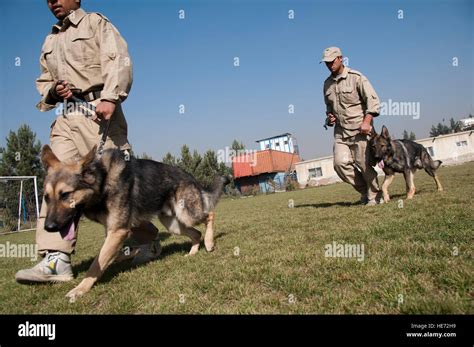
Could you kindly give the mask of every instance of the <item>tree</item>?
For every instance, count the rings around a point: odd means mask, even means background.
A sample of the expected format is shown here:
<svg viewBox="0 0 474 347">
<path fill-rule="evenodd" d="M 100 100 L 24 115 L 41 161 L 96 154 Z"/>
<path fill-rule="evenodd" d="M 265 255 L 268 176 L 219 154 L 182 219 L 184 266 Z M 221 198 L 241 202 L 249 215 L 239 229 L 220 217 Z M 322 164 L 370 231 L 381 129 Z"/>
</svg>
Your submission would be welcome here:
<svg viewBox="0 0 474 347">
<path fill-rule="evenodd" d="M 232 149 L 236 151 L 240 150 L 244 150 L 245 148 L 245 147 L 242 142 L 238 142 L 235 138 L 232 143 L 231 148 Z"/>
<path fill-rule="evenodd" d="M 412 132 L 408 133 L 407 130 L 404 130 L 403 135 L 403 139 L 407 140 L 411 140 L 412 141 L 416 140 L 416 137 L 414 133 Z"/>
<path fill-rule="evenodd" d="M 175 157 L 174 157 L 169 151 L 162 160 L 163 163 L 173 166 L 177 166 L 177 161 Z"/>
<path fill-rule="evenodd" d="M 439 135 L 442 135 L 450 133 L 450 128 L 447 126 L 441 123 L 439 123 L 437 127 L 437 128 Z"/>
<path fill-rule="evenodd" d="M 195 176 L 198 181 L 204 186 L 209 186 L 212 182 L 217 174 L 218 174 L 219 166 L 217 159 L 216 153 L 212 150 L 208 150 L 203 156 L 201 161 L 196 169 Z"/>
<path fill-rule="evenodd" d="M 152 156 L 148 155 L 147 153 L 143 152 L 143 154 L 141 156 L 137 155 L 137 159 L 142 159 L 153 160 Z"/>
<path fill-rule="evenodd" d="M 461 124 L 453 119 L 452 117 L 450 120 L 450 128 L 451 132 L 456 133 L 461 131 Z"/>
<path fill-rule="evenodd" d="M 219 163 L 216 153 L 209 149 L 202 157 L 195 149 L 192 154 L 187 144 L 181 147 L 181 156 L 176 158 L 168 152 L 162 160 L 162 162 L 170 165 L 177 166 L 194 176 L 195 178 L 202 186 L 207 187 L 212 183 L 216 176 L 220 175 L 222 176 L 231 174 L 231 168 L 227 167 L 223 162 Z"/>
<path fill-rule="evenodd" d="M 193 152 L 193 158 L 192 156 L 193 164 L 193 173 L 196 172 L 196 171 L 202 160 L 202 158 L 200 154 L 195 150 Z"/>
<path fill-rule="evenodd" d="M 440 135 L 449 134 L 451 131 L 450 127 L 447 126 L 441 123 L 438 123 L 436 126 L 434 125 L 431 127 L 430 134 L 431 137 L 435 137 Z"/>
<path fill-rule="evenodd" d="M 195 171 L 194 175 L 197 180 L 204 186 L 209 186 L 214 180 L 216 176 L 226 176 L 231 173 L 231 169 L 224 164 L 223 162 L 219 163 L 217 157 L 216 153 L 212 150 L 208 150 L 202 157 L 202 159 Z"/>
<path fill-rule="evenodd" d="M 177 165 L 182 169 L 187 172 L 193 175 L 195 171 L 201 160 L 201 157 L 195 150 L 192 156 L 190 150 L 187 145 L 183 145 L 181 148 L 181 158 L 177 161 Z"/>
<path fill-rule="evenodd" d="M 37 176 L 38 190 L 39 197 L 42 195 L 42 191 L 45 173 L 42 167 L 40 159 L 41 143 L 36 139 L 36 135 L 28 125 L 21 125 L 16 132 L 10 131 L 6 139 L 6 148 L 0 148 L 1 157 L 0 158 L 0 176 Z M 2 201 L 2 205 L 6 210 L 6 215 L 16 216 L 18 213 L 18 201 L 19 193 L 17 184 L 0 184 L 0 194 Z M 30 194 L 25 193 L 26 202 L 26 206 L 28 210 L 34 209 L 34 186 L 32 180 L 28 180 L 24 182 L 24 192 L 30 192 Z M 7 220 L 5 224 L 9 224 Z"/>
<path fill-rule="evenodd" d="M 1 149 L 2 155 L 0 159 L 0 176 L 30 176 L 34 175 L 44 177 L 44 173 L 39 156 L 41 151 L 41 143 L 36 139 L 36 135 L 28 125 L 21 125 L 16 132 L 10 131 L 6 139 L 7 147 Z"/>
</svg>

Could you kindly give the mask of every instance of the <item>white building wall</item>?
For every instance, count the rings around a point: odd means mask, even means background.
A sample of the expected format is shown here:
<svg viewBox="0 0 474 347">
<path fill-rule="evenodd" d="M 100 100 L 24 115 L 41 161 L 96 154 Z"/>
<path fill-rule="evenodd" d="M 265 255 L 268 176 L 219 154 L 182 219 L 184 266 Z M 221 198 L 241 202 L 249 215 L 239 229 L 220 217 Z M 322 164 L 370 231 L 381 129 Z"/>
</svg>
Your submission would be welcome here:
<svg viewBox="0 0 474 347">
<path fill-rule="evenodd" d="M 426 148 L 431 147 L 434 153 L 433 159 L 443 161 L 443 164 L 450 165 L 474 160 L 474 131 L 466 131 L 463 132 L 439 136 L 434 138 L 429 138 L 415 141 L 421 144 Z"/>
</svg>

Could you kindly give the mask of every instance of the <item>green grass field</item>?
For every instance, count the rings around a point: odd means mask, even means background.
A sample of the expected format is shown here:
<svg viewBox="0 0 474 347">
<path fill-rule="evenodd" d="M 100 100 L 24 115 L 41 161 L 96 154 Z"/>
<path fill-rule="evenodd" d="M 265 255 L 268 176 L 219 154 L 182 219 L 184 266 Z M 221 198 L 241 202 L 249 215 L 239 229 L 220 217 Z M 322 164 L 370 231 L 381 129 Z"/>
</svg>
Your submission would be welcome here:
<svg viewBox="0 0 474 347">
<path fill-rule="evenodd" d="M 458 166 L 441 168 L 439 174 L 446 191 L 438 193 L 431 178 L 422 171 L 415 176 L 418 193 L 412 201 L 403 200 L 403 207 L 397 200 L 406 198 L 403 177 L 398 175 L 391 188 L 392 202 L 381 206 L 369 207 L 353 204 L 359 198 L 348 184 L 339 184 L 291 192 L 237 199 L 223 198 L 216 211 L 216 251 L 207 254 L 203 246 L 197 256 L 185 257 L 191 243 L 184 237 L 161 233 L 163 251 L 161 259 L 134 269 L 126 262 L 112 266 L 91 292 L 71 305 L 64 295 L 81 281 L 104 239 L 103 228 L 88 221 L 81 225 L 77 250 L 73 262 L 76 280 L 64 284 L 27 286 L 17 284 L 14 279 L 15 271 L 36 264 L 27 258 L 0 258 L 0 313 L 56 314 L 87 313 L 99 314 L 182 313 L 228 314 L 233 313 L 334 314 L 356 314 L 473 313 L 473 221 L 474 162 Z M 364 244 L 365 256 L 363 262 L 353 258 L 325 258 L 325 245 L 334 243 Z M 34 232 L 0 236 L 0 243 L 34 243 Z M 287 207 L 291 198 L 294 202 L 295 208 Z"/>
</svg>

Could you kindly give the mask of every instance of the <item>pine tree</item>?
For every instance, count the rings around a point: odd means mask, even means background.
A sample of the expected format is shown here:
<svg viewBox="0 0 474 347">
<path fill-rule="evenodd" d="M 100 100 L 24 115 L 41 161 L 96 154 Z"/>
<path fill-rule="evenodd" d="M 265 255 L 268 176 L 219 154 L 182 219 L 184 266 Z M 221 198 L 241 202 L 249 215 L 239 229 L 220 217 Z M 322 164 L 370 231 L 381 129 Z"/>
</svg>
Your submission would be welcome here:
<svg viewBox="0 0 474 347">
<path fill-rule="evenodd" d="M 403 139 L 408 140 L 409 139 L 409 135 L 406 129 L 405 131 L 404 129 L 403 134 Z"/>
<path fill-rule="evenodd" d="M 450 129 L 452 133 L 460 132 L 461 130 L 461 126 L 459 122 L 456 122 L 452 117 L 450 120 Z"/>
<path fill-rule="evenodd" d="M 438 132 L 440 135 L 444 135 L 450 133 L 450 128 L 447 126 L 441 123 L 438 123 L 437 129 L 438 127 Z"/>
<path fill-rule="evenodd" d="M 441 135 L 448 134 L 451 132 L 450 127 L 449 127 L 445 125 L 440 122 L 435 126 L 433 125 L 430 131 L 430 135 L 431 137 L 435 137 Z"/>
<path fill-rule="evenodd" d="M 192 164 L 192 170 L 193 174 L 195 173 L 202 160 L 202 158 L 200 154 L 195 150 L 193 151 Z"/>
<path fill-rule="evenodd" d="M 231 146 L 231 150 L 232 149 L 236 151 L 245 149 L 245 147 L 242 142 L 238 142 L 235 138 Z"/>
<path fill-rule="evenodd" d="M 177 166 L 194 176 L 197 181 L 203 186 L 206 187 L 210 185 L 218 175 L 224 176 L 231 174 L 231 169 L 226 166 L 225 163 L 219 163 L 215 152 L 209 149 L 202 157 L 195 149 L 192 155 L 188 145 L 183 145 L 181 149 L 181 157 L 176 158 L 169 153 L 166 154 L 162 161 L 167 164 Z"/>
<path fill-rule="evenodd" d="M 199 165 L 196 170 L 195 175 L 196 179 L 204 186 L 209 186 L 213 181 L 218 174 L 219 176 L 219 165 L 217 160 L 217 156 L 215 152 L 209 149 L 203 156 L 201 161 Z"/>
<path fill-rule="evenodd" d="M 414 141 L 416 140 L 416 136 L 414 132 L 410 132 L 409 139 L 410 140 Z"/>
<path fill-rule="evenodd" d="M 6 148 L 0 148 L 0 176 L 37 176 L 38 190 L 38 195 L 42 197 L 42 192 L 45 172 L 42 167 L 40 159 L 41 146 L 40 142 L 36 139 L 36 135 L 28 125 L 21 125 L 16 132 L 10 131 L 6 139 Z M 15 216 L 18 214 L 18 200 L 19 194 L 18 185 L 13 183 L 0 184 L 0 197 L 2 206 L 5 208 L 5 216 Z M 28 211 L 34 211 L 34 183 L 30 180 L 26 180 L 23 185 L 24 197 L 26 199 L 25 204 Z M 8 229 L 12 223 L 8 220 L 3 220 Z"/>
<path fill-rule="evenodd" d="M 194 172 L 194 163 L 192 155 L 191 155 L 189 147 L 187 145 L 183 145 L 181 148 L 181 157 L 178 161 L 178 166 L 185 171 L 191 174 L 195 173 Z"/>
<path fill-rule="evenodd" d="M 141 156 L 137 156 L 137 159 L 142 159 L 153 160 L 152 156 L 148 155 L 147 153 L 143 152 L 143 153 Z"/>
<path fill-rule="evenodd" d="M 39 156 L 41 151 L 41 146 L 40 142 L 36 140 L 36 135 L 28 125 L 21 125 L 16 132 L 10 131 L 6 141 L 7 144 L 6 149 L 1 148 L 2 156 L 0 159 L 0 176 L 37 176 L 44 177 L 44 173 Z"/>
<path fill-rule="evenodd" d="M 439 135 L 438 130 L 436 126 L 432 125 L 430 132 L 430 137 L 435 137 Z"/>
<path fill-rule="evenodd" d="M 177 161 L 175 157 L 170 153 L 169 152 L 163 157 L 162 162 L 164 163 L 173 166 L 177 166 Z"/>
</svg>

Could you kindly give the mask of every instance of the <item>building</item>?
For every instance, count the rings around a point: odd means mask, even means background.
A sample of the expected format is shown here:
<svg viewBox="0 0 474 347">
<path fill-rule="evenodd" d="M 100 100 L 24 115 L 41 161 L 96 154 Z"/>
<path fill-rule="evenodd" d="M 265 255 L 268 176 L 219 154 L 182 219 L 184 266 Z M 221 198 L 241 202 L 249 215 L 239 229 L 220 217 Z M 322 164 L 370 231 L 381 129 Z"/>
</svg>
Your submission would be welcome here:
<svg viewBox="0 0 474 347">
<path fill-rule="evenodd" d="M 297 143 L 296 138 L 289 133 L 279 135 L 268 138 L 261 139 L 256 141 L 259 145 L 261 152 L 268 149 L 290 153 L 295 153 L 299 155 L 299 149 Z"/>
<path fill-rule="evenodd" d="M 473 130 L 474 128 L 474 118 L 472 117 L 468 117 L 470 118 L 460 119 L 459 121 L 459 125 L 461 130 Z"/>
<path fill-rule="evenodd" d="M 298 183 L 301 189 L 307 186 L 312 186 L 325 185 L 341 181 L 337 175 L 333 167 L 333 156 L 327 156 L 319 158 L 307 160 L 296 163 L 295 167 Z"/>
<path fill-rule="evenodd" d="M 256 151 L 252 154 L 247 154 L 235 156 L 232 161 L 235 183 L 237 188 L 242 194 L 246 194 L 258 191 L 265 193 L 277 191 L 285 189 L 285 180 L 287 175 L 294 172 L 296 163 L 301 161 L 300 157 L 295 153 L 291 153 L 269 149 Z"/>
<path fill-rule="evenodd" d="M 474 130 L 467 131 L 442 135 L 436 137 L 423 139 L 415 141 L 425 146 L 434 160 L 442 160 L 444 165 L 449 165 L 458 164 L 474 160 Z"/>
<path fill-rule="evenodd" d="M 442 135 L 436 137 L 416 140 L 416 142 L 422 144 L 428 151 L 434 160 L 439 160 L 443 161 L 443 165 L 454 165 L 474 160 L 474 130 Z M 341 181 L 334 170 L 333 165 L 333 156 L 328 156 L 320 158 L 298 162 L 295 166 L 296 168 L 297 179 L 300 187 L 323 185 Z M 375 166 L 376 171 L 381 175 L 383 171 Z"/>
</svg>

